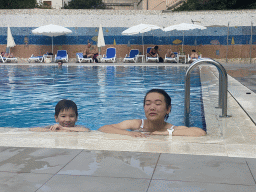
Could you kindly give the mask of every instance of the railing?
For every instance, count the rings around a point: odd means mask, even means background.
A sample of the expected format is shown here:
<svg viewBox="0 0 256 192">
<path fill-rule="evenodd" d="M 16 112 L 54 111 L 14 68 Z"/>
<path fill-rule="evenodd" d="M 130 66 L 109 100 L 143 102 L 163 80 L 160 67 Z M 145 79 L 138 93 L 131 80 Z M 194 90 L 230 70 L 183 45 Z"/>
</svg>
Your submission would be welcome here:
<svg viewBox="0 0 256 192">
<path fill-rule="evenodd" d="M 184 116 L 184 120 L 185 126 L 188 126 L 189 128 L 189 123 L 190 103 L 190 74 L 192 70 L 196 67 L 201 64 L 211 64 L 217 67 L 217 68 L 219 72 L 219 100 L 218 107 L 221 108 L 222 108 L 222 116 L 220 117 L 230 117 L 227 113 L 227 74 L 225 68 L 219 63 L 211 59 L 207 58 L 204 58 L 194 61 L 188 69 L 186 73 L 185 80 L 185 101 Z"/>
</svg>

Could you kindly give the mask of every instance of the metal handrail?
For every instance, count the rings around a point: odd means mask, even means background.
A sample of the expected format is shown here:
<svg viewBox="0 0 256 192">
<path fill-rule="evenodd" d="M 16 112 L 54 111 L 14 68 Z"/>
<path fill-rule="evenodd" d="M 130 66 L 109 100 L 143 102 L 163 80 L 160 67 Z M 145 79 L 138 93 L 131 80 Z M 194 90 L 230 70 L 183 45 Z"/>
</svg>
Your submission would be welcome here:
<svg viewBox="0 0 256 192">
<path fill-rule="evenodd" d="M 188 126 L 189 128 L 189 123 L 190 103 L 190 74 L 192 70 L 196 67 L 201 64 L 211 64 L 217 67 L 217 68 L 219 72 L 219 102 L 218 107 L 222 108 L 222 116 L 220 117 L 231 117 L 227 115 L 227 74 L 225 69 L 221 64 L 216 61 L 209 58 L 202 58 L 193 62 L 188 69 L 185 76 L 185 101 L 184 116 L 184 120 L 185 126 Z"/>
</svg>

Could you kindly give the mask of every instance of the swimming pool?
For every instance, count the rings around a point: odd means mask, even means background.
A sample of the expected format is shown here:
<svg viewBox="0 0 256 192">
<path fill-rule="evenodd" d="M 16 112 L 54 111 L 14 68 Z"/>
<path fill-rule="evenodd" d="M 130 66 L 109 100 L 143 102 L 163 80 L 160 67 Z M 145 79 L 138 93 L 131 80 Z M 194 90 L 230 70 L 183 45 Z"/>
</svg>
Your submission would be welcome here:
<svg viewBox="0 0 256 192">
<path fill-rule="evenodd" d="M 93 130 L 96 130 L 103 125 L 115 123 L 128 119 L 138 119 L 145 118 L 143 107 L 143 99 L 146 92 L 153 88 L 160 88 L 166 90 L 172 99 L 172 111 L 168 121 L 176 125 L 184 125 L 183 121 L 184 113 L 184 77 L 187 67 L 181 66 L 78 66 L 64 66 L 60 69 L 56 66 L 34 65 L 0 65 L 0 72 L 1 76 L 0 85 L 0 112 L 1 116 L 0 123 L 0 127 L 13 127 L 17 128 L 40 127 L 55 123 L 54 116 L 54 108 L 58 101 L 62 99 L 72 99 L 78 106 L 78 110 L 79 116 L 77 124 L 85 126 Z M 205 122 L 204 120 L 200 79 L 198 70 L 193 71 L 191 77 L 191 118 L 190 126 L 196 126 L 205 129 Z"/>
</svg>

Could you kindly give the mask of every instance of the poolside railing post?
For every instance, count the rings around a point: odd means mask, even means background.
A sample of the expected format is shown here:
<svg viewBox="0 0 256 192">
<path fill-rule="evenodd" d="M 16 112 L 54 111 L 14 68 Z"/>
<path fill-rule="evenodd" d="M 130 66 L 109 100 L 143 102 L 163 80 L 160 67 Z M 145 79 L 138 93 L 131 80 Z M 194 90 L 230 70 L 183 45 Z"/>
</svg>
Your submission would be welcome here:
<svg viewBox="0 0 256 192">
<path fill-rule="evenodd" d="M 231 116 L 227 115 L 227 84 L 228 86 L 227 79 L 227 74 L 225 68 L 219 63 L 211 59 L 207 58 L 203 58 L 193 62 L 188 69 L 185 76 L 185 92 L 184 111 L 184 122 L 185 126 L 189 126 L 189 122 L 190 104 L 190 74 L 193 69 L 200 64 L 204 63 L 209 64 L 211 64 L 217 67 L 219 74 L 219 107 L 223 108 L 222 109 L 222 116 L 219 117 L 229 117 Z"/>
<path fill-rule="evenodd" d="M 185 107 L 184 114 L 184 122 L 185 126 L 189 127 L 189 122 L 190 106 L 190 73 L 187 73 L 185 79 L 185 94 L 184 109 Z"/>
</svg>

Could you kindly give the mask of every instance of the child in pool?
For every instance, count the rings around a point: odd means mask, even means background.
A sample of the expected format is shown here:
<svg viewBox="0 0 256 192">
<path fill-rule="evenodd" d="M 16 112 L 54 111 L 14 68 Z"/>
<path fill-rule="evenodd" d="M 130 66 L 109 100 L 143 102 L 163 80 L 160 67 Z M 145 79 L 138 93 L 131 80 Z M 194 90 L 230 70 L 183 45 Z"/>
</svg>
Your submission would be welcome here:
<svg viewBox="0 0 256 192">
<path fill-rule="evenodd" d="M 76 126 L 75 124 L 78 118 L 78 115 L 77 106 L 73 101 L 64 99 L 58 102 L 55 108 L 55 114 L 54 116 L 57 123 L 57 124 L 45 127 L 46 128 L 32 128 L 29 130 L 34 131 L 43 131 L 48 132 L 46 131 L 63 132 L 86 132 L 90 131 L 89 129 L 82 126 Z"/>
</svg>

